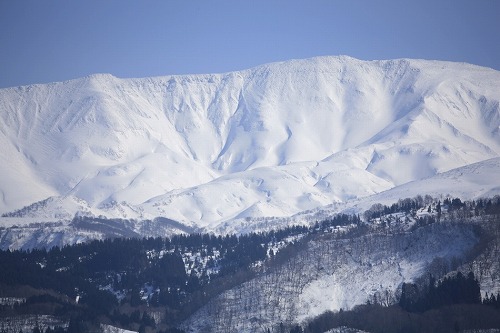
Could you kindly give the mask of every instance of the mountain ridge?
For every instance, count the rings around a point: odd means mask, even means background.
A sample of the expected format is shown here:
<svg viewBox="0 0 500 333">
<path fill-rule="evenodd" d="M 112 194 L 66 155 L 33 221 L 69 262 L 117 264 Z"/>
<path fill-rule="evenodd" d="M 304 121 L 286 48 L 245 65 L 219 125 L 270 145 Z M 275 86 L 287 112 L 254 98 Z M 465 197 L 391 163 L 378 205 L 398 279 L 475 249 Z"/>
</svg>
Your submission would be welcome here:
<svg viewBox="0 0 500 333">
<path fill-rule="evenodd" d="M 0 89 L 0 166 L 1 213 L 6 213 L 50 197 L 59 197 L 61 202 L 51 214 L 70 217 L 77 213 L 127 218 L 151 218 L 162 216 L 193 226 L 209 227 L 238 218 L 293 215 L 301 211 L 371 195 L 413 181 L 460 167 L 500 156 L 500 92 L 500 73 L 494 70 L 467 64 L 409 59 L 365 61 L 344 57 L 322 57 L 269 64 L 242 71 L 216 74 L 166 76 L 138 79 L 120 79 L 108 74 L 98 74 L 66 82 Z"/>
</svg>

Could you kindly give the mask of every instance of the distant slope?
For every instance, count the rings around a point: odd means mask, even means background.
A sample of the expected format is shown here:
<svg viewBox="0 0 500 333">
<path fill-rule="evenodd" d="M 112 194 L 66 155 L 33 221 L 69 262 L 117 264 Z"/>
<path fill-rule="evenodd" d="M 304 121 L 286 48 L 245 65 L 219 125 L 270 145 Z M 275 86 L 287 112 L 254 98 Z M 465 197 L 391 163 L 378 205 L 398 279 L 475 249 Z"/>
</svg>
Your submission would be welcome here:
<svg viewBox="0 0 500 333">
<path fill-rule="evenodd" d="M 366 197 L 403 184 L 453 169 L 500 156 L 500 72 L 462 63 L 416 60 L 362 61 L 347 57 L 320 57 L 265 65 L 244 71 L 223 74 L 174 76 L 138 79 L 121 79 L 101 74 L 65 82 L 4 89 L 0 89 L 0 213 L 11 212 L 49 197 L 53 198 L 22 212 L 26 216 L 68 220 L 76 213 L 132 218 L 166 217 L 192 226 L 211 227 L 231 220 L 269 216 L 286 216 L 332 203 Z M 482 180 L 496 176 L 486 174 L 478 176 Z"/>
<path fill-rule="evenodd" d="M 417 180 L 371 195 L 332 204 L 301 212 L 292 216 L 263 219 L 235 219 L 212 226 L 209 230 L 214 230 L 218 233 L 250 232 L 256 230 L 267 230 L 290 224 L 308 224 L 331 218 L 332 215 L 340 213 L 355 214 L 362 214 L 374 204 L 383 204 L 389 206 L 401 199 L 428 195 L 436 199 L 442 198 L 441 201 L 446 198 L 460 198 L 464 200 L 474 200 L 480 198 L 491 198 L 500 194 L 500 157 L 475 163 L 447 171 L 430 177 Z"/>
<path fill-rule="evenodd" d="M 459 198 L 471 200 L 482 197 L 493 197 L 500 194 L 500 157 L 472 164 L 445 172 L 425 179 L 410 182 L 381 193 L 372 196 L 370 200 L 374 202 L 385 203 L 393 202 L 397 198 L 411 198 L 420 195 L 429 195 L 433 197 L 445 196 L 455 198 Z"/>
<path fill-rule="evenodd" d="M 436 199 L 449 197 L 469 200 L 500 195 L 500 177 L 496 177 L 500 172 L 500 158 L 495 158 L 455 169 L 427 178 L 410 182 L 373 195 L 322 206 L 285 217 L 274 216 L 262 217 L 255 213 L 258 207 L 269 203 L 258 203 L 240 215 L 224 221 L 205 225 L 197 224 L 184 225 L 162 217 L 143 221 L 102 219 L 96 218 L 78 219 L 70 221 L 71 216 L 66 210 L 66 215 L 60 212 L 70 208 L 77 209 L 79 203 L 73 201 L 71 206 L 62 198 L 52 198 L 38 203 L 9 217 L 0 217 L 0 249 L 17 249 L 48 248 L 98 239 L 121 237 L 144 237 L 167 236 L 180 233 L 205 232 L 220 234 L 234 234 L 265 231 L 283 228 L 289 225 L 310 225 L 318 221 L 329 220 L 335 213 L 362 214 L 373 205 L 380 203 L 389 206 L 401 199 L 430 195 Z M 239 182 L 241 186 L 232 190 L 249 195 L 259 188 L 258 183 L 252 185 L 249 179 L 241 179 Z M 221 195 L 213 197 L 211 204 L 216 205 L 218 201 L 227 199 Z M 57 218 L 49 217 L 54 212 L 59 212 Z M 288 183 L 290 190 L 294 190 L 294 183 Z M 58 218 L 66 221 L 53 223 Z M 127 207 L 119 206 L 124 209 L 121 213 L 125 212 Z M 80 208 L 90 210 L 82 205 Z M 186 205 L 186 213 L 190 206 Z M 339 179 L 343 173 L 339 173 Z"/>
<path fill-rule="evenodd" d="M 373 205 L 378 203 L 389 206 L 401 199 L 412 198 L 428 195 L 434 198 L 460 198 L 463 200 L 474 200 L 480 198 L 491 198 L 500 195 L 500 158 L 492 158 L 492 159 L 468 165 L 438 174 L 427 178 L 416 180 L 370 196 L 338 204 L 330 205 L 306 212 L 302 212 L 293 217 L 289 218 L 293 221 L 305 221 L 303 220 L 315 221 L 327 218 L 333 214 L 342 213 L 347 213 L 360 214 L 367 210 Z M 246 228 L 241 225 L 238 227 L 243 230 Z M 279 219 L 273 223 L 279 224 Z"/>
</svg>

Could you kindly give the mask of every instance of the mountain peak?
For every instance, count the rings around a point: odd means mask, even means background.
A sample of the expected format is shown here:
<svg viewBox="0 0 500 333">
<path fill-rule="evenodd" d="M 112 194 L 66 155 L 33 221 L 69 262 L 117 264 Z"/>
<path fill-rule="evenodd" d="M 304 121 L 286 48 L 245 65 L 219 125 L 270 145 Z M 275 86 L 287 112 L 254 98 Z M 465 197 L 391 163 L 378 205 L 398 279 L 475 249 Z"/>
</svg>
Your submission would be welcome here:
<svg viewBox="0 0 500 333">
<path fill-rule="evenodd" d="M 111 74 L 107 73 L 95 73 L 86 76 L 82 78 L 82 80 L 92 82 L 107 82 L 115 80 L 117 78 Z"/>
</svg>

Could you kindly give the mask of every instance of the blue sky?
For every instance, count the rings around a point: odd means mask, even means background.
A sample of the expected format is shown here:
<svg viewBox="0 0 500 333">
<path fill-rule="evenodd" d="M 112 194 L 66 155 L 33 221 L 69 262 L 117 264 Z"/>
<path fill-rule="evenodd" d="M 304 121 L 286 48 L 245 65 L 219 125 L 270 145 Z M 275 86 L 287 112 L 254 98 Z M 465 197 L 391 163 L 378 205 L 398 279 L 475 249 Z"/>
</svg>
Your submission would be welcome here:
<svg viewBox="0 0 500 333">
<path fill-rule="evenodd" d="M 65 80 L 84 76 L 94 73 L 110 73 L 119 77 L 142 77 L 174 74 L 215 73 L 244 69 L 270 62 L 324 55 L 346 55 L 365 60 L 403 58 L 419 58 L 467 62 L 500 70 L 500 1 L 496 0 L 384 0 L 306 1 L 285 0 L 221 1 L 161 0 L 139 1 L 117 0 L 49 0 L 0 0 L 0 87 L 4 87 Z"/>
</svg>

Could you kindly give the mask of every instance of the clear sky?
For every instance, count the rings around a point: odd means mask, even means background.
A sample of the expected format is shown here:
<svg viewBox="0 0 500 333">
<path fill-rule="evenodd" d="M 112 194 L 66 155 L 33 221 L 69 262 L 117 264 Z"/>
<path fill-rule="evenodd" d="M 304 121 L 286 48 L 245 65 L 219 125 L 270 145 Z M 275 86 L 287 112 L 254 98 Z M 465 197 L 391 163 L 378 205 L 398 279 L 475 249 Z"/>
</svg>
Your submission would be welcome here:
<svg viewBox="0 0 500 333">
<path fill-rule="evenodd" d="M 4 87 L 65 80 L 97 73 L 110 73 L 119 77 L 141 77 L 174 74 L 218 73 L 244 69 L 270 62 L 324 55 L 346 55 L 365 60 L 403 58 L 418 58 L 467 62 L 500 70 L 500 0 L 347 0 L 341 1 L 297 0 L 199 0 L 150 0 L 146 1 L 112 0 L 0 0 L 0 87 Z"/>
</svg>

